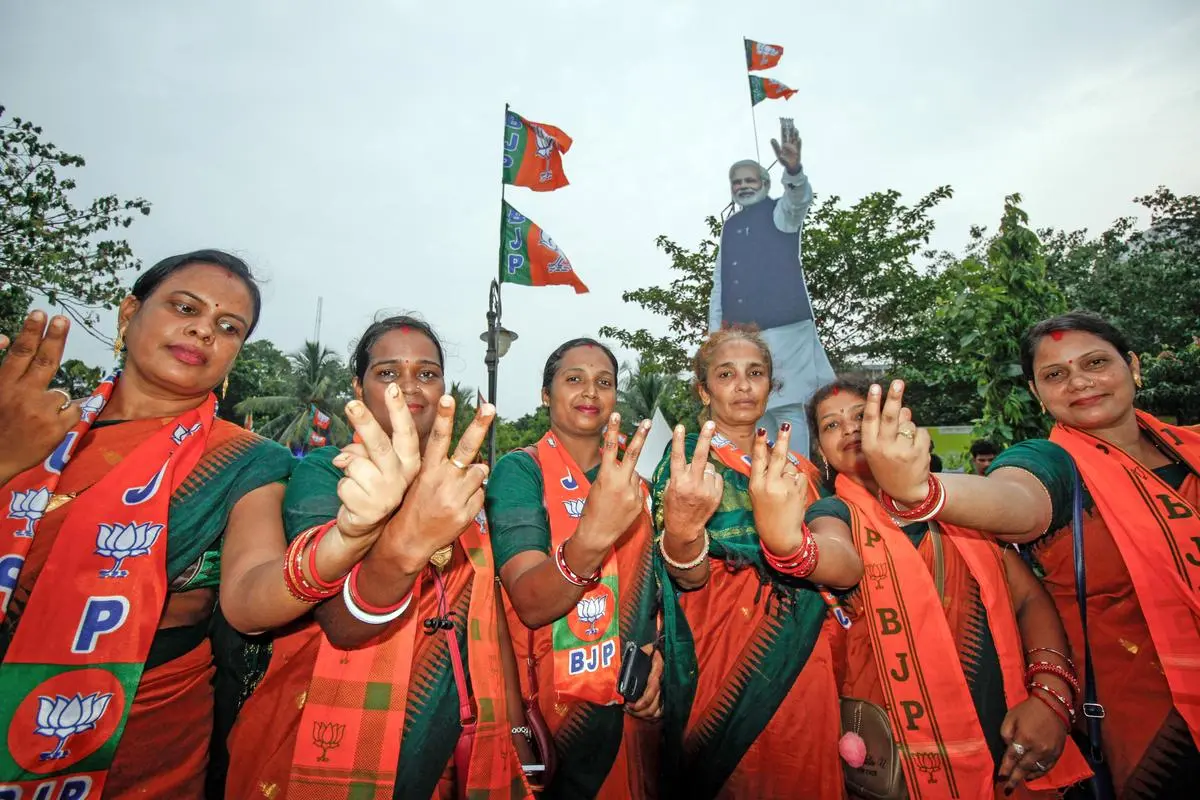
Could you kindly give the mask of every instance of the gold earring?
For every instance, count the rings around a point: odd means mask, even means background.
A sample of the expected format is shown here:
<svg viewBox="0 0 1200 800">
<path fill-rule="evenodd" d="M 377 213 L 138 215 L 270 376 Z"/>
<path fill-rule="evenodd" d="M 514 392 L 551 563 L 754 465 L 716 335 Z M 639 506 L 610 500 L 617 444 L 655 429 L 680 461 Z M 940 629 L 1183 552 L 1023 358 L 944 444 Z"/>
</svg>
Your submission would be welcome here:
<svg viewBox="0 0 1200 800">
<path fill-rule="evenodd" d="M 827 483 L 830 479 L 830 467 L 828 461 L 823 461 L 824 475 Z"/>
<path fill-rule="evenodd" d="M 118 331 L 118 334 L 113 345 L 113 351 L 114 357 L 119 358 L 124 348 L 125 327 L 121 326 Z"/>
<path fill-rule="evenodd" d="M 228 392 L 229 384 L 230 379 L 228 373 L 225 377 L 222 387 L 222 399 L 224 399 Z"/>
<path fill-rule="evenodd" d="M 1039 400 L 1040 409 L 1042 414 L 1046 414 L 1047 410 L 1043 402 Z"/>
<path fill-rule="evenodd" d="M 1140 372 L 1133 375 L 1133 380 L 1136 388 L 1140 391 L 1143 387 L 1143 380 L 1142 376 Z"/>
</svg>

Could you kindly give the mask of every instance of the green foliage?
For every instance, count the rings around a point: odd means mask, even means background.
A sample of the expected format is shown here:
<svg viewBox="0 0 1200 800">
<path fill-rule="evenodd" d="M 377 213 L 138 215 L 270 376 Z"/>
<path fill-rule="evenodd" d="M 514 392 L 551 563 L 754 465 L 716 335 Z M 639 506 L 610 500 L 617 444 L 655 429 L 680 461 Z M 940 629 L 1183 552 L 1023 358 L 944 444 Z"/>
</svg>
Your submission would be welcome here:
<svg viewBox="0 0 1200 800">
<path fill-rule="evenodd" d="M 246 416 L 237 412 L 236 407 L 248 398 L 286 395 L 293 383 L 291 361 L 271 341 L 261 339 L 244 345 L 229 376 L 228 388 L 220 400 L 218 415 L 222 418 L 240 425 Z"/>
<path fill-rule="evenodd" d="M 1024 382 L 1019 364 L 1019 344 L 1024 331 L 1034 323 L 1065 310 L 1064 294 L 1048 277 L 1038 237 L 1027 225 L 1029 216 L 1019 207 L 1020 195 L 1007 196 L 998 235 L 990 239 L 981 254 L 980 248 L 942 274 L 935 321 L 942 332 L 958 344 L 951 361 L 968 368 L 975 376 L 978 395 L 982 400 L 982 415 L 976 420 L 975 435 L 1005 446 L 1027 438 L 1044 436 L 1048 428 Z M 974 232 L 977 241 L 982 241 L 982 229 Z"/>
<path fill-rule="evenodd" d="M 77 359 L 70 359 L 63 361 L 50 385 L 54 388 L 59 388 L 68 392 L 72 398 L 77 399 L 88 396 L 99 383 L 103 377 L 101 368 L 89 366 Z"/>
<path fill-rule="evenodd" d="M 1145 356 L 1142 360 L 1144 389 L 1138 393 L 1137 405 L 1161 417 L 1173 417 L 1180 425 L 1194 425 L 1200 423 L 1200 372 L 1200 343 L 1194 343 L 1176 352 L 1166 351 L 1156 356 Z"/>
<path fill-rule="evenodd" d="M 112 194 L 97 198 L 85 207 L 75 207 L 69 197 L 77 189 L 74 178 L 60 176 L 60 172 L 85 166 L 84 159 L 41 140 L 42 128 L 14 116 L 0 125 L 0 291 L 19 290 L 29 296 L 43 295 L 93 332 L 98 310 L 111 308 L 126 295 L 120 275 L 141 265 L 124 239 L 104 238 L 108 230 L 128 228 L 137 214 L 149 215 L 151 206 L 145 199 L 123 200 Z"/>
<path fill-rule="evenodd" d="M 496 427 L 496 452 L 498 458 L 513 450 L 536 443 L 549 429 L 549 412 L 547 407 L 539 406 L 536 410 L 513 421 L 509 421 L 498 418 L 495 423 Z"/>
<path fill-rule="evenodd" d="M 453 381 L 447 392 L 455 398 L 455 411 L 453 429 L 449 452 L 453 452 L 460 438 L 475 416 L 477 409 L 477 397 L 475 389 Z M 483 448 L 486 449 L 486 442 Z"/>
<path fill-rule="evenodd" d="M 8 286 L 0 289 L 0 333 L 13 338 L 20 329 L 29 310 L 31 299 L 28 293 L 15 286 Z"/>
<path fill-rule="evenodd" d="M 289 355 L 290 371 L 283 391 L 275 395 L 250 396 L 235 405 L 236 415 L 254 414 L 254 431 L 287 445 L 293 450 L 308 449 L 314 407 L 332 418 L 328 434 L 329 442 L 340 446 L 349 442 L 352 432 L 342 417 L 343 406 L 352 396 L 352 377 L 349 370 L 335 353 L 317 342 L 306 341 L 303 348 Z"/>
</svg>

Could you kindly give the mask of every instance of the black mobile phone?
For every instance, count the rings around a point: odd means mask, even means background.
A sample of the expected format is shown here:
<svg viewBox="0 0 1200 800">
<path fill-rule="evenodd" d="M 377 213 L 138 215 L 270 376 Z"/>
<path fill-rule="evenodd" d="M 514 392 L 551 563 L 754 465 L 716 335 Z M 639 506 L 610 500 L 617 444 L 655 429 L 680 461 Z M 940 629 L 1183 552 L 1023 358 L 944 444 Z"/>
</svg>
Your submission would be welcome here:
<svg viewBox="0 0 1200 800">
<path fill-rule="evenodd" d="M 626 644 L 622 653 L 622 659 L 618 685 L 618 691 L 627 702 L 635 702 L 641 698 L 647 685 L 652 663 L 652 656 L 643 651 L 636 643 L 631 641 Z"/>
</svg>

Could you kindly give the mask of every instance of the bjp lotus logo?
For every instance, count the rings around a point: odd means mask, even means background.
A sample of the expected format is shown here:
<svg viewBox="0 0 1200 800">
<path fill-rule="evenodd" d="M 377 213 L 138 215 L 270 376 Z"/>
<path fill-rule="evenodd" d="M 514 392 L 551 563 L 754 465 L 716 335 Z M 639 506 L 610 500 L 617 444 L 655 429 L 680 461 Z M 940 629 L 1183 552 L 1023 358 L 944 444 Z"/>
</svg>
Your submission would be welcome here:
<svg viewBox="0 0 1200 800">
<path fill-rule="evenodd" d="M 596 622 L 605 617 L 607 611 L 608 599 L 607 593 L 599 596 L 593 596 L 585 597 L 578 601 L 576 610 L 578 618 L 588 626 L 584 632 L 585 636 L 590 637 L 598 636 L 601 632 L 596 626 Z"/>
<path fill-rule="evenodd" d="M 51 495 L 47 487 L 35 490 L 14 491 L 10 500 L 8 518 L 25 520 L 25 528 L 14 532 L 15 537 L 30 538 L 34 535 L 33 525 L 46 513 Z"/>
<path fill-rule="evenodd" d="M 346 725 L 334 723 L 314 721 L 312 742 L 315 746 L 321 749 L 321 755 L 317 758 L 317 762 L 326 762 L 330 760 L 326 755 L 328 750 L 337 748 L 341 743 L 345 733 Z"/>
<path fill-rule="evenodd" d="M 177 424 L 172 434 L 172 439 L 175 444 L 181 444 L 184 440 L 197 432 L 201 429 L 202 424 L 198 422 L 188 428 L 181 424 Z"/>
<path fill-rule="evenodd" d="M 586 500 L 584 499 L 571 499 L 562 501 L 565 509 L 570 517 L 577 519 L 583 516 Z"/>
<path fill-rule="evenodd" d="M 34 732 L 39 735 L 58 738 L 58 742 L 54 750 L 40 754 L 40 760 L 47 761 L 63 759 L 69 755 L 66 745 L 70 737 L 93 729 L 105 713 L 113 696 L 112 693 L 95 692 L 86 696 L 76 693 L 71 699 L 58 694 L 52 699 L 46 696 L 38 696 L 37 725 Z"/>
<path fill-rule="evenodd" d="M 942 769 L 938 755 L 934 753 L 918 753 L 914 755 L 914 762 L 918 769 L 926 775 L 928 784 L 933 784 L 938 783 L 934 774 Z"/>
<path fill-rule="evenodd" d="M 91 395 L 80 403 L 81 416 L 83 421 L 90 423 L 103 408 L 105 404 L 105 399 L 99 395 Z"/>
<path fill-rule="evenodd" d="M 134 523 L 127 525 L 117 525 L 101 524 L 97 536 L 95 554 L 116 560 L 112 568 L 100 571 L 99 575 L 103 578 L 120 578 L 128 576 L 128 571 L 121 568 L 123 561 L 128 558 L 149 554 L 164 526 L 160 524 L 142 523 Z"/>
</svg>

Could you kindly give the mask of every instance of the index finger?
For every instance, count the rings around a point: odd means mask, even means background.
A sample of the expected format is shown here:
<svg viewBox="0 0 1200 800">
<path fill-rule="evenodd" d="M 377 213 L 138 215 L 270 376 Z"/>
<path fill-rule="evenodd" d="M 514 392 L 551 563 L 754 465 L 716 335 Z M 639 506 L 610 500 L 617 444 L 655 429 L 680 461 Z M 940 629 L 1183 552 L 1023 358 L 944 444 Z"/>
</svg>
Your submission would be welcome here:
<svg viewBox="0 0 1200 800">
<path fill-rule="evenodd" d="M 900 413 L 902 408 L 904 387 L 903 380 L 893 380 L 884 400 L 880 417 L 879 435 L 887 442 L 896 436 L 900 421 Z"/>
<path fill-rule="evenodd" d="M 392 464 L 391 459 L 394 455 L 391 441 L 363 402 L 356 400 L 346 403 L 345 410 L 348 419 L 364 445 L 367 456 L 371 461 L 382 469 L 390 469 Z"/>
<path fill-rule="evenodd" d="M 601 471 L 607 471 L 617 467 L 617 453 L 618 449 L 620 417 L 619 413 L 612 413 L 604 434 L 601 458 Z"/>
<path fill-rule="evenodd" d="M 781 426 L 773 449 L 771 453 L 768 467 L 772 474 L 782 474 L 785 466 L 789 463 L 788 459 L 789 451 L 791 427 L 790 423 L 784 422 Z"/>
<path fill-rule="evenodd" d="M 643 419 L 639 424 L 633 436 L 628 443 L 621 465 L 631 475 L 636 475 L 636 465 L 652 424 L 650 420 Z"/>
<path fill-rule="evenodd" d="M 860 433 L 864 449 L 870 449 L 878 441 L 880 424 L 880 400 L 881 390 L 878 384 L 871 384 L 863 410 L 863 415 L 860 427 Z"/>
<path fill-rule="evenodd" d="M 446 460 L 453 428 L 455 401 L 452 395 L 444 395 L 438 400 L 437 415 L 425 448 L 424 459 L 432 465 L 437 465 Z"/>
<path fill-rule="evenodd" d="M 761 427 L 756 430 L 755 440 L 752 446 L 751 463 L 751 482 L 761 481 L 765 476 L 770 453 L 766 441 L 766 429 Z"/>
<path fill-rule="evenodd" d="M 708 462 L 711 441 L 715 431 L 715 423 L 709 419 L 702 427 L 698 437 L 691 464 L 691 470 L 696 478 L 702 477 L 705 467 Z"/>
<path fill-rule="evenodd" d="M 471 464 L 475 459 L 487 436 L 488 429 L 494 420 L 496 411 L 495 406 L 489 403 L 484 403 L 479 406 L 474 417 L 459 439 L 455 450 L 454 457 L 460 464 Z"/>
<path fill-rule="evenodd" d="M 673 431 L 672 439 L 670 465 L 671 469 L 671 475 L 677 476 L 683 473 L 687 466 L 685 454 L 685 442 L 686 430 L 683 425 L 676 425 Z"/>
<path fill-rule="evenodd" d="M 64 316 L 56 316 L 51 318 L 45 334 L 31 362 L 28 366 L 24 378 L 39 386 L 48 386 L 57 372 L 62 361 L 70 321 Z"/>
<path fill-rule="evenodd" d="M 0 380 L 14 381 L 24 375 L 30 361 L 37 351 L 46 323 L 45 313 L 39 310 L 33 310 L 26 318 L 20 330 L 10 344 L 9 351 L 0 366 Z"/>
<path fill-rule="evenodd" d="M 397 384 L 391 383 L 385 389 L 385 400 L 392 432 L 391 439 L 392 449 L 402 461 L 416 461 L 420 459 L 419 444 L 419 437 L 411 414 Z"/>
</svg>

